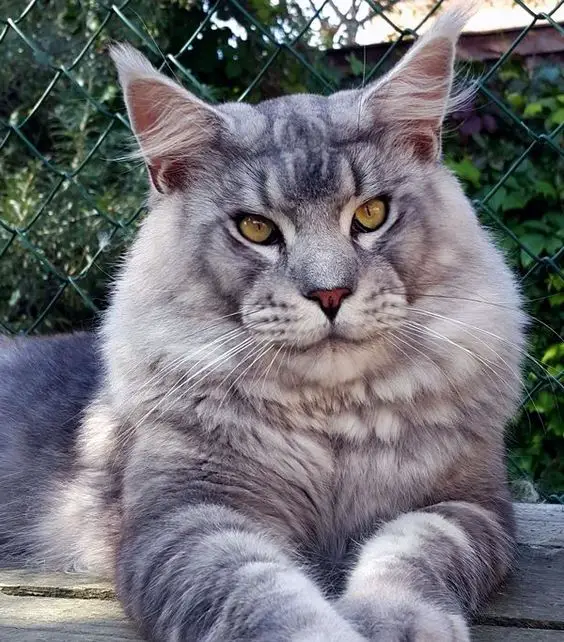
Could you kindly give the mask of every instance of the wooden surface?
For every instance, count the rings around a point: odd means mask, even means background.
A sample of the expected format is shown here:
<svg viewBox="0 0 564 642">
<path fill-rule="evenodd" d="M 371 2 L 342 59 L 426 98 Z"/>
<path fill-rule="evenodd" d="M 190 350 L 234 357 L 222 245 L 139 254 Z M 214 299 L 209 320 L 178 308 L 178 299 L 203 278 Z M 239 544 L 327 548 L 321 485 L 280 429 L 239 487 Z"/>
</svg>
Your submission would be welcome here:
<svg viewBox="0 0 564 642">
<path fill-rule="evenodd" d="M 517 505 L 519 529 L 520 558 L 518 567 L 509 582 L 492 599 L 473 630 L 472 642 L 564 642 L 564 506 L 532 505 Z M 134 642 L 140 639 L 115 600 L 112 588 L 105 582 L 73 574 L 39 574 L 28 571 L 0 569 L 0 642 Z"/>
</svg>

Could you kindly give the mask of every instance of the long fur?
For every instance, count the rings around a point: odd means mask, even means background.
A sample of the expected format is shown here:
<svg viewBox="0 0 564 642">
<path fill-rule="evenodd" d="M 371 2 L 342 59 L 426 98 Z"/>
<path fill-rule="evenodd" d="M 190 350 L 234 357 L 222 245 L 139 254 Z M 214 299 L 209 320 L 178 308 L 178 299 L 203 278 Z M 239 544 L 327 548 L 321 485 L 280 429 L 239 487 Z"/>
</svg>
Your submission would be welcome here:
<svg viewBox="0 0 564 642">
<path fill-rule="evenodd" d="M 107 575 L 115 581 L 122 603 L 149 641 L 361 642 L 366 640 L 460 642 L 469 640 L 466 616 L 475 612 L 508 571 L 513 555 L 513 520 L 505 476 L 504 426 L 519 404 L 525 319 L 515 281 L 452 174 L 439 162 L 440 128 L 448 106 L 455 41 L 465 17 L 457 11 L 444 15 L 390 75 L 371 88 L 324 97 L 298 94 L 255 105 L 230 104 L 210 108 L 159 74 L 130 48 L 113 50 L 128 107 L 152 179 L 151 211 L 126 259 L 98 336 L 11 343 L 0 348 L 0 522 L 1 552 L 12 561 Z M 238 225 L 241 215 L 267 216 L 277 228 L 282 242 L 257 246 L 243 236 Z M 376 231 L 363 233 L 352 223 L 357 207 L 377 197 L 389 204 L 386 220 Z M 337 288 L 350 293 L 329 318 L 313 293 Z"/>
</svg>

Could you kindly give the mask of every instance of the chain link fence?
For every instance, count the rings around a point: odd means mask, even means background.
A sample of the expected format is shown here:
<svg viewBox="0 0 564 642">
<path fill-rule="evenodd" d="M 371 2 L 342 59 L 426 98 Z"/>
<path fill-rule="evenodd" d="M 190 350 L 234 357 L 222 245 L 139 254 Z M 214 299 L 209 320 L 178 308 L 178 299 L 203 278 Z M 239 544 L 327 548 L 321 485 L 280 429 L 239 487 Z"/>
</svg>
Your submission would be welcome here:
<svg viewBox="0 0 564 642">
<path fill-rule="evenodd" d="M 333 0 L 249 0 L 128 0 L 113 4 L 99 0 L 5 0 L 0 11 L 0 302 L 0 331 L 9 334 L 34 334 L 87 327 L 105 302 L 105 295 L 118 257 L 128 243 L 144 210 L 144 168 L 117 160 L 129 145 L 130 133 L 113 70 L 104 49 L 110 41 L 129 41 L 147 54 L 154 64 L 206 100 L 257 100 L 293 91 L 324 93 L 370 81 L 389 67 L 405 47 L 448 2 L 430 2 L 416 27 L 405 28 L 394 18 L 397 1 L 352 0 L 351 8 Z M 564 490 L 564 470 L 557 460 L 564 454 L 561 406 L 563 385 L 564 217 L 562 213 L 564 96 L 561 59 L 541 61 L 519 57 L 518 49 L 539 25 L 548 26 L 564 40 L 564 29 L 556 18 L 564 2 L 540 10 L 533 2 L 513 1 L 526 23 L 496 60 L 476 68 L 470 60 L 464 66 L 478 89 L 477 103 L 467 112 L 454 116 L 447 139 L 447 161 L 465 184 L 481 217 L 506 249 L 519 275 L 536 321 L 527 378 L 530 393 L 517 427 L 513 455 L 518 477 L 534 480 L 544 496 L 557 499 Z M 379 22 L 396 33 L 375 61 L 367 62 L 366 51 L 349 40 L 360 26 Z M 331 49 L 347 44 L 346 64 L 335 65 Z"/>
</svg>

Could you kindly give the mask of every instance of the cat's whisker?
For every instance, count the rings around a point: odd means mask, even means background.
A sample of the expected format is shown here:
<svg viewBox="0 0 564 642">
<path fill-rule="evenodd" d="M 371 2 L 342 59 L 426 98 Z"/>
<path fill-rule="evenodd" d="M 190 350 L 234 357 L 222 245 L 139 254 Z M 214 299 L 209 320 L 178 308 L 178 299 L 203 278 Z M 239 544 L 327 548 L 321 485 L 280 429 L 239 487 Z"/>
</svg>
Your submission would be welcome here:
<svg viewBox="0 0 564 642">
<path fill-rule="evenodd" d="M 469 349 L 460 345 L 435 331 L 433 335 L 428 334 L 429 328 L 415 322 L 415 325 L 408 331 L 415 332 L 416 336 L 426 336 L 433 339 L 446 341 L 465 351 L 483 364 L 487 369 L 486 375 L 501 395 L 502 392 L 494 379 L 491 378 L 491 373 L 505 385 L 511 385 L 494 368 L 499 366 L 488 360 L 478 355 Z M 520 375 L 512 368 L 500 357 L 500 358 L 509 369 L 511 374 L 516 378 L 516 381 L 520 383 L 521 379 Z M 534 401 L 525 387 L 524 391 L 526 395 L 536 409 Z M 544 430 L 544 424 L 539 414 L 540 421 Z"/>
<path fill-rule="evenodd" d="M 497 365 L 454 341 L 435 331 L 430 335 L 430 329 L 420 324 L 416 323 L 411 331 L 418 331 L 423 335 L 431 336 L 436 339 L 442 340 L 464 351 L 485 366 L 490 373 L 486 372 L 485 373 L 502 397 L 503 393 L 499 387 L 495 380 L 496 378 L 508 387 L 512 384 L 502 377 L 500 373 L 495 370 L 495 367 L 500 368 Z M 525 394 L 531 402 L 535 410 L 539 416 L 539 420 L 544 431 L 545 429 L 544 422 L 532 397 L 525 388 Z M 515 373 L 513 369 L 509 372 L 515 377 L 517 382 L 520 383 L 520 375 Z M 492 379 L 491 374 L 495 377 Z"/>
<path fill-rule="evenodd" d="M 468 291 L 464 288 L 458 288 L 449 284 L 448 288 L 452 291 L 459 289 L 465 296 L 461 296 L 448 294 L 417 293 L 415 298 L 441 298 L 481 303 L 493 306 L 506 310 L 521 311 L 521 307 L 517 304 L 513 305 L 504 304 L 486 299 L 473 297 L 468 296 Z M 557 292 L 540 297 L 529 298 L 524 296 L 519 297 L 521 302 L 528 303 L 535 303 L 551 299 L 560 295 L 560 293 Z M 386 293 L 405 294 L 405 288 L 401 287 L 385 287 L 379 290 L 379 293 Z M 445 283 L 439 280 L 435 281 L 418 282 L 418 286 L 437 287 L 443 289 L 445 288 Z M 484 274 L 484 278 L 489 277 L 489 274 Z M 536 317 L 529 317 L 534 319 Z M 542 320 L 536 319 L 540 322 Z"/>
<path fill-rule="evenodd" d="M 491 379 L 490 372 L 496 378 L 507 386 L 511 384 L 501 376 L 503 375 L 496 369 L 501 369 L 498 365 L 492 362 L 468 348 L 451 339 L 440 333 L 415 322 L 410 323 L 405 323 L 403 327 L 407 331 L 426 337 L 440 341 L 457 348 L 470 356 L 484 366 L 486 370 L 484 374 L 488 376 L 500 394 L 502 393 L 495 379 Z"/>
<path fill-rule="evenodd" d="M 166 394 L 159 398 L 158 402 L 148 411 L 130 428 L 129 433 L 134 433 L 136 429 L 166 401 L 179 390 L 191 382 L 202 373 L 207 373 L 195 384 L 197 385 L 220 367 L 230 358 L 245 348 L 255 340 L 251 337 L 249 337 L 241 343 L 227 351 L 198 370 L 190 377 L 190 373 L 185 373 L 177 384 L 170 389 Z M 187 390 L 183 390 L 181 395 L 174 399 L 179 399 L 187 392 L 193 388 L 189 386 Z M 216 368 L 212 368 L 215 364 Z"/>
<path fill-rule="evenodd" d="M 483 374 L 491 383 L 501 396 L 503 392 L 499 385 L 498 380 L 507 385 L 508 385 L 506 381 L 499 372 L 498 372 L 484 360 L 477 356 L 473 352 L 445 337 L 431 335 L 423 329 L 409 328 L 411 329 L 404 328 L 405 333 L 415 339 L 427 338 L 439 343 L 444 342 L 454 346 L 462 350 L 484 366 Z"/>
<path fill-rule="evenodd" d="M 456 301 L 463 301 L 482 304 L 509 311 L 520 312 L 520 307 L 516 305 L 512 306 L 505 305 L 498 302 L 491 301 L 484 299 L 468 297 L 440 294 L 418 293 L 416 298 L 446 299 Z M 525 311 L 527 318 L 537 323 L 552 334 L 556 338 L 561 342 L 564 342 L 564 337 L 553 328 L 541 319 Z M 402 291 L 395 288 L 383 288 L 380 293 L 402 293 Z M 529 300 L 525 299 L 525 302 L 534 302 L 550 298 L 553 296 L 558 296 L 558 292 L 556 294 Z M 440 283 L 431 285 L 441 285 Z"/>
<path fill-rule="evenodd" d="M 248 335 L 247 330 L 239 327 L 231 331 L 223 334 L 208 342 L 205 342 L 196 349 L 189 352 L 185 355 L 181 355 L 177 363 L 173 369 L 178 369 L 192 362 L 191 367 L 183 374 L 188 374 L 195 368 L 208 356 L 210 352 L 213 353 L 225 345 L 241 336 Z M 193 362 L 194 358 L 204 352 L 205 356 L 200 358 Z"/>
<path fill-rule="evenodd" d="M 468 334 L 473 337 L 484 345 L 509 367 L 510 367 L 501 356 L 498 352 L 493 349 L 486 341 L 469 331 L 474 330 L 492 337 L 506 345 L 513 350 L 518 349 L 515 344 L 500 336 L 492 332 L 479 327 L 438 313 L 412 307 L 410 309 L 419 314 L 434 318 L 438 318 L 452 323 L 465 329 Z M 523 349 L 519 350 L 524 357 L 532 361 L 543 373 L 550 381 L 556 383 L 564 391 L 564 386 L 557 378 L 552 376 L 546 367 L 529 352 Z"/>
<path fill-rule="evenodd" d="M 447 374 L 444 368 L 442 368 L 426 353 L 415 345 L 408 339 L 412 338 L 408 333 L 404 333 L 401 328 L 397 328 L 396 332 L 401 333 L 401 337 L 393 332 L 387 335 L 383 335 L 385 338 L 390 339 L 390 334 L 393 334 L 394 338 L 398 340 L 425 358 L 428 362 L 432 364 L 435 370 L 443 377 L 444 377 L 458 397 L 463 401 L 463 397 L 458 387 Z M 414 365 L 418 365 L 416 360 L 410 355 L 403 350 L 400 351 L 411 360 Z"/>
<path fill-rule="evenodd" d="M 230 377 L 241 365 L 242 361 L 240 359 L 235 365 L 223 378 L 215 388 L 220 389 L 226 381 L 228 381 Z M 254 352 L 257 347 L 261 348 L 268 340 L 263 340 L 257 343 L 256 339 L 252 345 L 248 355 L 245 357 L 243 357 L 243 361 L 251 354 Z"/>
<path fill-rule="evenodd" d="M 197 336 L 201 336 L 208 332 L 215 330 L 224 326 L 224 324 L 220 322 L 233 317 L 241 315 L 240 310 L 232 313 L 213 318 L 209 320 L 210 324 L 194 331 L 185 336 L 186 340 Z M 140 365 L 153 357 L 160 352 L 162 352 L 162 346 L 153 350 L 148 354 L 144 355 L 127 370 L 125 372 L 126 375 L 133 373 Z M 263 310 L 260 308 L 256 308 L 245 312 L 246 316 L 257 314 Z M 239 325 L 231 330 L 234 331 L 243 327 L 250 327 L 246 325 L 244 326 Z"/>
<path fill-rule="evenodd" d="M 276 359 L 283 349 L 285 345 L 281 344 L 278 348 L 273 357 L 271 361 L 265 369 L 263 378 L 261 377 L 263 381 L 261 391 L 261 396 L 264 396 L 264 391 L 267 380 L 268 375 Z"/>
<path fill-rule="evenodd" d="M 157 396 L 156 399 L 157 403 L 148 410 L 139 421 L 132 425 L 122 434 L 117 446 L 122 447 L 135 432 L 141 423 L 158 409 L 163 403 L 186 385 L 192 381 L 195 376 L 209 369 L 209 367 L 204 367 L 193 376 L 187 379 L 183 379 L 172 388 L 162 397 Z M 177 397 L 174 397 L 173 401 L 161 412 L 166 412 L 176 400 L 182 398 L 184 392 Z M 221 364 L 213 368 L 199 380 L 202 381 L 214 371 L 221 366 Z M 219 360 L 222 361 L 228 359 L 227 355 L 223 355 Z M 192 389 L 190 386 L 186 392 Z M 249 338 L 247 341 L 251 341 Z"/>
<path fill-rule="evenodd" d="M 514 345 L 505 339 L 493 333 L 467 323 L 441 315 L 422 310 L 421 313 L 427 314 L 432 317 L 438 317 L 444 320 L 453 322 L 454 324 L 462 326 L 465 331 L 471 336 L 482 343 L 488 349 L 502 362 L 516 379 L 517 381 L 521 381 L 521 374 L 517 371 L 493 348 L 486 342 L 468 330 L 468 328 L 478 331 L 482 331 L 487 334 L 508 345 L 510 348 L 515 349 Z M 560 381 L 551 375 L 547 369 L 531 355 L 524 350 L 522 354 L 532 360 L 547 376 L 550 383 L 553 394 L 554 394 L 553 381 L 557 383 L 559 387 L 564 388 Z M 539 417 L 541 425 L 544 430 L 544 423 L 533 398 L 525 385 L 523 388 L 526 398 L 530 401 Z"/>
<path fill-rule="evenodd" d="M 278 363 L 274 377 L 275 380 L 278 380 L 280 375 L 281 370 L 285 361 L 286 365 L 285 368 L 288 368 L 290 363 L 290 359 L 292 352 L 295 348 L 288 344 L 281 344 L 281 357 Z"/>
<path fill-rule="evenodd" d="M 198 386 L 211 375 L 218 370 L 233 357 L 244 351 L 250 346 L 257 343 L 251 336 L 236 347 L 228 351 L 210 364 L 208 364 L 201 369 L 186 381 L 183 382 L 181 386 L 177 386 L 176 389 L 183 388 L 186 384 L 191 383 L 191 385 L 184 389 L 182 391 L 174 400 L 175 402 L 182 399 L 186 394 Z M 194 380 L 196 376 L 203 373 L 203 376 L 195 381 Z M 216 366 L 210 369 L 210 365 L 214 365 Z"/>
<path fill-rule="evenodd" d="M 172 372 L 189 362 L 197 355 L 212 347 L 217 344 L 221 345 L 226 342 L 246 333 L 242 328 L 238 327 L 218 337 L 210 342 L 202 344 L 197 350 L 189 352 L 184 355 L 180 355 L 167 364 L 166 368 L 149 379 L 140 389 L 142 389 L 160 381 L 165 378 Z"/>
<path fill-rule="evenodd" d="M 471 349 L 435 330 L 415 321 L 405 321 L 402 325 L 403 328 L 418 332 L 429 337 L 437 339 L 455 347 L 464 352 L 481 363 L 488 368 L 492 369 L 497 368 L 501 369 L 499 365 L 483 356 L 478 354 Z"/>
<path fill-rule="evenodd" d="M 270 340 L 266 340 L 266 348 L 264 343 L 259 346 L 256 351 L 246 356 L 240 365 L 250 358 L 255 357 L 251 363 L 241 372 L 226 390 L 219 404 L 218 409 L 221 409 L 224 402 L 237 383 L 250 369 L 258 361 L 269 352 L 273 345 Z M 257 353 L 258 351 L 258 356 L 255 356 Z"/>
<path fill-rule="evenodd" d="M 152 387 L 160 383 L 175 371 L 180 370 L 183 365 L 191 360 L 195 355 L 205 351 L 207 356 L 211 352 L 212 354 L 231 341 L 238 339 L 239 337 L 247 334 L 247 332 L 241 328 L 237 328 L 231 331 L 207 344 L 205 344 L 196 352 L 181 356 L 175 359 L 160 372 L 155 375 L 145 384 L 139 388 L 139 392 L 146 388 Z M 205 358 L 201 357 L 186 371 L 182 372 L 181 381 L 191 373 Z M 126 422 L 131 416 L 136 408 L 133 408 L 126 417 Z M 165 396 L 169 394 L 170 390 Z"/>
</svg>

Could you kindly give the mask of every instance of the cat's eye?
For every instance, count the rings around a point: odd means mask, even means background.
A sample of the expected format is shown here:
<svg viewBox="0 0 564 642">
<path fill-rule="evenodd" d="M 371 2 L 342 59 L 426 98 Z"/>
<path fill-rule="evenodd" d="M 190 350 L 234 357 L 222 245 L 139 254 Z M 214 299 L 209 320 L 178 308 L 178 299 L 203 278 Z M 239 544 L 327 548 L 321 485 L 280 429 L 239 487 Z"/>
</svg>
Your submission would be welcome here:
<svg viewBox="0 0 564 642">
<path fill-rule="evenodd" d="M 388 205 L 386 200 L 382 198 L 375 198 L 368 201 L 356 209 L 354 215 L 352 225 L 353 231 L 363 233 L 373 232 L 383 225 L 387 218 L 388 214 Z"/>
<path fill-rule="evenodd" d="M 275 242 L 279 239 L 279 234 L 278 229 L 272 221 L 264 217 L 256 215 L 244 215 L 239 218 L 237 223 L 238 229 L 242 236 L 253 243 L 262 244 L 271 244 Z"/>
</svg>

